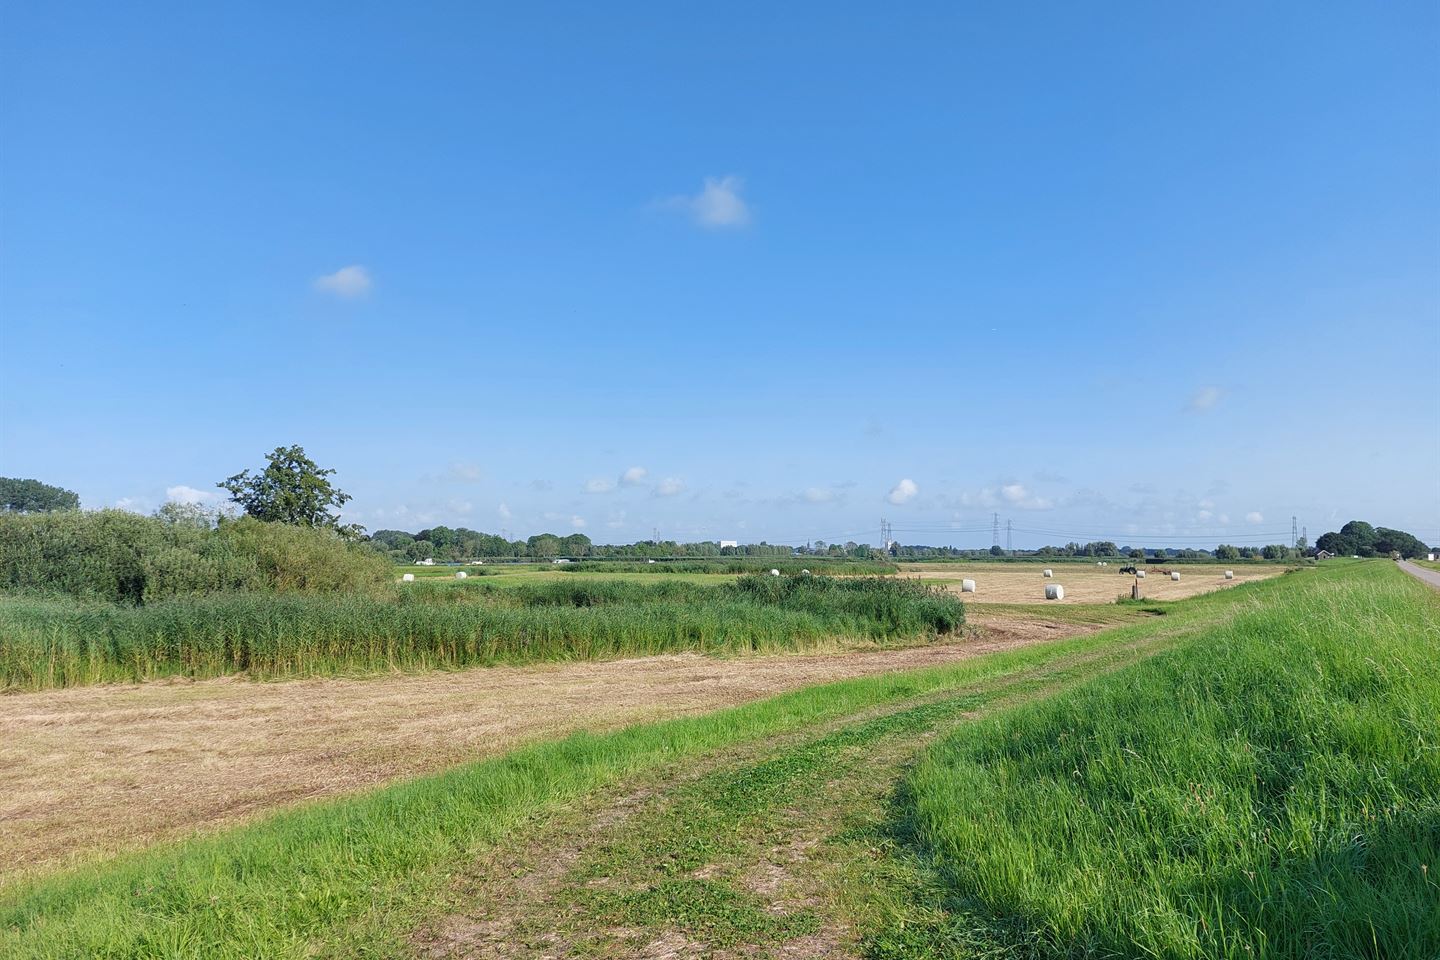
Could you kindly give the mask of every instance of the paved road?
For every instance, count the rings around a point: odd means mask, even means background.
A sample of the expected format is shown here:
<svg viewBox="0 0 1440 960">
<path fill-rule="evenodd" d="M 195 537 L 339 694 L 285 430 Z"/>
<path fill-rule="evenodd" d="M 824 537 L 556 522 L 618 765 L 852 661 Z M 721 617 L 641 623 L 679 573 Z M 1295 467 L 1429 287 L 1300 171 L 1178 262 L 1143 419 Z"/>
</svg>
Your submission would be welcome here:
<svg viewBox="0 0 1440 960">
<path fill-rule="evenodd" d="M 1400 561 L 1399 566 L 1407 572 L 1436 588 L 1440 590 L 1440 572 L 1421 567 L 1409 561 Z"/>
</svg>

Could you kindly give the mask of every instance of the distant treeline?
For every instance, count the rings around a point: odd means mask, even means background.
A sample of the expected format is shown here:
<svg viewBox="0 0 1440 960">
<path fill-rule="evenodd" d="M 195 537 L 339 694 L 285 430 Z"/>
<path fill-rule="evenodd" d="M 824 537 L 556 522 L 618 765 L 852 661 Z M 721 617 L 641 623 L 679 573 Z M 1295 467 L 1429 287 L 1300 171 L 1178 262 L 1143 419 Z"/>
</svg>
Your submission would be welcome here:
<svg viewBox="0 0 1440 960">
<path fill-rule="evenodd" d="M 596 544 L 585 534 L 562 535 L 543 533 L 520 540 L 509 540 L 502 536 L 463 528 L 437 526 L 413 533 L 397 530 L 378 530 L 365 540 L 372 548 L 398 562 L 413 562 L 426 559 L 449 562 L 477 559 L 627 559 L 784 558 L 810 556 L 864 560 L 883 557 L 883 553 L 865 544 L 852 543 L 828 545 L 822 542 L 797 548 L 788 545 L 761 543 L 724 546 L 718 541 L 682 542 L 671 540 L 638 541 L 630 544 Z"/>
<path fill-rule="evenodd" d="M 1339 531 L 1326 532 L 1317 540 L 1316 548 L 1338 556 L 1352 556 L 1371 557 L 1398 554 L 1408 559 L 1426 556 L 1431 550 L 1421 541 L 1407 532 L 1383 527 L 1375 527 L 1363 521 L 1353 520 L 1344 525 Z"/>
</svg>

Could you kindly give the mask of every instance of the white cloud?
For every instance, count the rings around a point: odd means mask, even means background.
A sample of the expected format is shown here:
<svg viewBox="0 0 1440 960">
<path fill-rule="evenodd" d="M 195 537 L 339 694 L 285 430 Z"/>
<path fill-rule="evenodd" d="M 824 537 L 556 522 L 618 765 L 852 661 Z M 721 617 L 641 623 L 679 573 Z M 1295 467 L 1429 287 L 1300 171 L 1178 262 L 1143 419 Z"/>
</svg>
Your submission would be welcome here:
<svg viewBox="0 0 1440 960">
<path fill-rule="evenodd" d="M 624 471 L 619 480 L 620 484 L 624 486 L 637 486 L 642 484 L 647 476 L 648 472 L 643 466 L 633 466 Z"/>
<path fill-rule="evenodd" d="M 683 212 L 691 216 L 698 225 L 708 228 L 733 228 L 747 225 L 751 217 L 748 206 L 740 194 L 744 186 L 742 178 L 731 175 L 717 178 L 706 177 L 700 192 L 694 195 L 680 195 L 667 198 L 662 205 L 667 209 Z"/>
<path fill-rule="evenodd" d="M 1246 514 L 1245 520 L 1251 524 L 1259 524 L 1264 522 L 1264 517 L 1259 511 L 1253 511 Z"/>
<path fill-rule="evenodd" d="M 1220 525 L 1228 525 L 1230 522 L 1229 514 L 1221 513 L 1218 518 Z"/>
<path fill-rule="evenodd" d="M 663 479 L 655 486 L 654 491 L 655 495 L 666 497 L 676 495 L 682 492 L 685 488 L 683 481 L 677 478 L 670 477 Z"/>
<path fill-rule="evenodd" d="M 118 509 L 131 512 L 144 512 L 144 505 L 142 501 L 136 498 L 126 497 L 122 497 L 115 502 L 114 506 Z"/>
<path fill-rule="evenodd" d="M 362 297 L 370 291 L 372 284 L 371 276 L 365 267 L 358 265 L 349 265 L 341 268 L 333 273 L 319 277 L 314 282 L 315 288 L 320 291 L 333 294 L 341 298 L 352 299 Z"/>
<path fill-rule="evenodd" d="M 512 516 L 512 511 L 506 503 L 503 502 L 498 505 L 497 512 L 500 518 L 504 520 L 509 520 Z"/>
<path fill-rule="evenodd" d="M 575 515 L 570 518 L 571 527 L 577 530 L 585 528 L 587 524 L 586 520 L 578 515 Z"/>
<path fill-rule="evenodd" d="M 585 483 L 585 492 L 591 494 L 601 494 L 610 492 L 614 490 L 616 486 L 616 482 L 605 478 L 592 478 Z"/>
<path fill-rule="evenodd" d="M 222 499 L 221 493 L 197 489 L 184 485 L 168 486 L 165 492 L 167 502 L 173 502 L 194 505 L 207 505 L 215 503 Z"/>
<path fill-rule="evenodd" d="M 1202 386 L 1192 396 L 1189 402 L 1189 409 L 1193 412 L 1202 412 L 1213 408 L 1221 398 L 1221 392 L 1219 388 L 1214 386 Z"/>
<path fill-rule="evenodd" d="M 1208 510 L 1200 510 L 1196 515 L 1197 522 L 1203 523 L 1207 522 L 1213 518 L 1212 512 Z"/>
<path fill-rule="evenodd" d="M 886 498 L 889 503 L 897 505 L 903 504 L 914 498 L 919 492 L 918 485 L 912 480 L 908 478 L 903 478 L 891 490 Z"/>
<path fill-rule="evenodd" d="M 1199 501 L 1197 505 L 1203 510 L 1212 510 L 1215 506 L 1214 501 L 1207 498 Z"/>
</svg>

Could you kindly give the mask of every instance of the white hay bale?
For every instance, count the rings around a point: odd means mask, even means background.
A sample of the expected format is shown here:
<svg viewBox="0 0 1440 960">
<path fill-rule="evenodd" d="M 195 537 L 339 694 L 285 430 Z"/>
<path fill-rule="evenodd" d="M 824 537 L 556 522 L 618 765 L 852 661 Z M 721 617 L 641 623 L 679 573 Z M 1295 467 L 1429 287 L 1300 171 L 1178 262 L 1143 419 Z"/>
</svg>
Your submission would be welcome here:
<svg viewBox="0 0 1440 960">
<path fill-rule="evenodd" d="M 1140 579 L 1144 579 L 1147 575 L 1145 570 L 1138 570 L 1136 573 L 1136 577 Z"/>
<path fill-rule="evenodd" d="M 1234 580 L 1234 574 L 1232 570 L 1226 570 L 1224 573 L 1224 579 L 1229 580 Z"/>
<path fill-rule="evenodd" d="M 1181 577 L 1179 572 L 1171 571 L 1170 577 L 1172 581 L 1180 581 Z"/>
<path fill-rule="evenodd" d="M 770 575 L 776 577 L 780 576 L 780 570 L 773 568 L 770 571 Z"/>
<path fill-rule="evenodd" d="M 1060 600 L 1064 598 L 1065 592 L 1063 586 L 1059 584 L 1047 584 L 1045 587 L 1045 599 L 1050 600 Z"/>
<path fill-rule="evenodd" d="M 455 573 L 455 579 L 465 579 L 468 577 L 468 573 L 464 571 L 459 571 Z"/>
<path fill-rule="evenodd" d="M 412 573 L 405 573 L 402 577 L 402 582 L 415 582 L 415 575 Z"/>
<path fill-rule="evenodd" d="M 646 564 L 654 564 L 657 562 L 653 559 L 648 559 Z"/>
<path fill-rule="evenodd" d="M 1046 578 L 1054 578 L 1053 569 L 1046 568 L 1043 572 L 1043 576 Z"/>
<path fill-rule="evenodd" d="M 972 579 L 962 579 L 961 588 L 962 593 L 976 593 L 976 581 Z"/>
<path fill-rule="evenodd" d="M 811 571 L 808 569 L 802 569 L 801 574 L 804 575 L 810 575 Z"/>
</svg>

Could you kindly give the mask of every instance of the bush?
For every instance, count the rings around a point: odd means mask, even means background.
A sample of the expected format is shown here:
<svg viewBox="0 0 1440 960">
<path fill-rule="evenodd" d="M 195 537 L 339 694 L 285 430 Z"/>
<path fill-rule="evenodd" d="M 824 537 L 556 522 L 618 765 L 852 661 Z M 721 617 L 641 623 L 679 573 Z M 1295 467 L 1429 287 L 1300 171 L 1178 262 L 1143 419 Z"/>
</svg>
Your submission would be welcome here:
<svg viewBox="0 0 1440 960">
<path fill-rule="evenodd" d="M 329 592 L 373 587 L 388 581 L 393 568 L 385 559 L 347 543 L 332 531 L 288 526 L 246 518 L 218 520 L 196 510 L 168 510 L 153 518 L 118 510 L 21 515 L 0 514 L 0 589 L 136 604 L 161 598 L 232 591 Z"/>
</svg>

